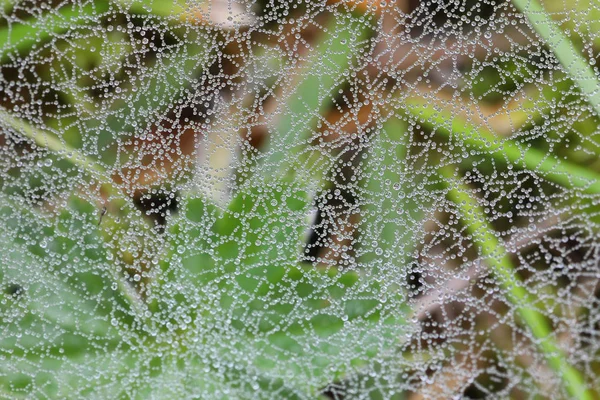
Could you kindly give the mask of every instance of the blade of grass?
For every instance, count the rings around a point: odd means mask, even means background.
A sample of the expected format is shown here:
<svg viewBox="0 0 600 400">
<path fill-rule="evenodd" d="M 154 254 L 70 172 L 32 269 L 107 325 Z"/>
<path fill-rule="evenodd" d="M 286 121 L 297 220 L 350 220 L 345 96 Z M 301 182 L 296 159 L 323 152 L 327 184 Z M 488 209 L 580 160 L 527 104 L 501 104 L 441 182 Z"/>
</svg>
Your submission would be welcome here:
<svg viewBox="0 0 600 400">
<path fill-rule="evenodd" d="M 146 0 L 142 2 L 138 1 L 124 0 L 117 0 L 117 2 L 124 6 L 129 12 L 147 14 L 149 13 L 161 17 L 170 18 L 184 13 L 189 6 L 185 0 Z"/>
<path fill-rule="evenodd" d="M 476 126 L 458 117 L 450 111 L 430 104 L 425 98 L 409 97 L 405 102 L 405 110 L 424 125 L 433 130 L 451 139 L 461 141 L 475 149 L 486 153 L 504 163 L 510 162 L 516 165 L 522 165 L 531 171 L 539 174 L 549 180 L 571 189 L 578 189 L 588 194 L 600 194 L 600 174 L 590 169 L 577 165 L 566 160 L 560 160 L 552 155 L 534 148 L 526 147 L 509 139 L 501 139 L 485 128 Z"/>
<path fill-rule="evenodd" d="M 560 1 L 548 0 L 542 0 L 541 4 L 548 13 L 560 16 L 560 25 L 563 30 L 569 29 L 585 42 L 593 44 L 597 48 L 600 44 L 600 38 L 596 36 L 597 30 L 597 21 L 600 20 L 600 11 L 597 6 L 597 0 Z"/>
<path fill-rule="evenodd" d="M 16 245 L 23 246 L 24 255 L 30 268 L 19 268 L 18 272 L 23 275 L 31 274 L 31 267 L 40 268 L 44 271 L 32 275 L 48 274 L 52 275 L 52 268 L 69 270 L 69 265 L 75 264 L 73 260 L 78 258 L 89 261 L 91 265 L 82 264 L 83 269 L 75 272 L 70 271 L 71 281 L 65 280 L 61 283 L 75 285 L 64 291 L 66 298 L 97 291 L 101 292 L 109 287 L 108 282 L 116 282 L 119 289 L 118 296 L 104 291 L 102 297 L 96 297 L 96 301 L 102 301 L 102 306 L 96 303 L 96 311 L 114 309 L 112 301 L 125 301 L 141 319 L 143 311 L 140 298 L 113 268 L 94 269 L 96 265 L 101 265 L 107 260 L 93 213 L 94 207 L 85 202 L 72 199 L 68 207 L 63 210 L 57 219 L 47 220 L 33 208 L 24 205 L 0 193 L 0 218 L 4 232 Z M 87 240 L 97 244 L 94 254 L 90 246 L 84 249 L 80 242 Z M 65 237 L 63 228 L 68 226 L 68 234 L 74 234 L 74 238 Z M 28 237 L 35 237 L 37 242 L 33 244 L 26 242 Z M 0 276 L 10 271 L 3 267 L 0 271 Z M 39 246 L 40 241 L 46 243 L 45 247 Z M 86 289 L 80 292 L 75 286 Z M 65 294 L 70 290 L 70 295 Z M 88 271 L 84 272 L 87 266 Z"/>
<path fill-rule="evenodd" d="M 303 146 L 314 128 L 317 120 L 322 113 L 332 102 L 335 89 L 343 83 L 345 75 L 349 72 L 356 55 L 371 31 L 370 26 L 361 19 L 345 13 L 334 17 L 324 30 L 324 35 L 310 57 L 298 72 L 299 78 L 295 80 L 291 91 L 285 98 L 285 106 L 277 118 L 277 122 L 274 130 L 265 147 L 267 154 L 264 165 L 261 166 L 262 176 L 269 179 L 279 171 L 283 170 L 282 166 L 289 157 L 290 153 L 296 151 L 299 146 Z"/>
<path fill-rule="evenodd" d="M 159 56 L 154 65 L 141 71 L 138 84 L 132 86 L 125 96 L 116 102 L 110 116 L 107 117 L 107 123 L 110 130 L 116 132 L 129 131 L 139 131 L 145 128 L 157 118 L 163 115 L 163 111 L 187 93 L 186 88 L 193 82 L 195 77 L 206 65 L 212 53 L 209 45 L 198 45 L 183 43 L 173 51 Z"/>
<path fill-rule="evenodd" d="M 33 18 L 22 23 L 7 26 L 0 30 L 0 61 L 5 62 L 12 53 L 25 51 L 33 46 L 46 40 L 53 35 L 72 29 L 75 25 L 97 22 L 97 16 L 109 10 L 109 1 L 103 0 L 96 0 L 81 7 L 72 5 L 63 7 L 58 10 L 52 10 L 40 18 Z M 183 0 L 175 0 L 169 1 L 155 0 L 148 2 L 151 4 L 143 4 L 139 2 L 128 2 L 124 0 L 110 0 L 130 7 L 130 11 L 134 13 L 150 13 L 162 18 L 182 20 L 186 20 L 191 17 L 187 11 L 187 6 Z M 7 9 L 12 6 L 13 0 L 8 0 L 0 3 L 0 8 Z"/>
<path fill-rule="evenodd" d="M 406 145 L 407 124 L 397 117 L 393 117 L 384 123 L 381 131 L 373 140 L 369 148 L 369 154 L 366 160 L 366 192 L 364 196 L 367 203 L 362 217 L 361 232 L 363 249 L 366 253 L 361 256 L 362 261 L 368 264 L 370 269 L 374 268 L 373 262 L 405 266 L 415 245 L 413 236 L 419 219 L 420 209 L 410 191 L 413 185 L 409 180 L 403 169 L 407 151 Z M 401 192 L 402 196 L 397 195 Z"/>
<path fill-rule="evenodd" d="M 123 165 L 132 154 L 116 154 L 114 146 L 117 141 L 130 137 L 134 132 L 136 137 L 150 129 L 165 116 L 165 111 L 174 106 L 179 100 L 191 95 L 195 89 L 193 85 L 201 71 L 210 64 L 216 43 L 195 44 L 194 39 L 190 38 L 190 42 L 180 43 L 175 50 L 158 57 L 154 64 L 143 71 L 138 77 L 138 83 L 123 90 L 124 94 L 112 104 L 107 112 L 95 115 L 86 123 L 87 129 L 92 131 L 100 138 L 98 143 L 109 150 L 101 155 L 103 163 L 112 166 L 118 161 Z M 124 157 L 117 161 L 117 155 Z M 204 40 L 198 37 L 197 41 Z"/>
<path fill-rule="evenodd" d="M 108 1 L 98 0 L 95 3 L 89 3 L 83 7 L 72 5 L 63 7 L 57 11 L 55 10 L 49 12 L 40 18 L 28 20 L 21 24 L 15 24 L 9 25 L 0 30 L 0 61 L 4 62 L 15 52 L 22 52 L 48 39 L 54 34 L 61 33 L 73 28 L 73 26 L 92 22 L 97 23 L 98 14 L 105 12 L 109 9 L 109 5 Z"/>
<path fill-rule="evenodd" d="M 12 115 L 4 109 L 0 108 L 0 124 L 3 128 L 8 129 L 33 141 L 40 147 L 69 162 L 74 166 L 86 171 L 89 176 L 103 182 L 103 189 L 108 191 L 111 195 L 117 195 L 121 192 L 111 183 L 111 179 L 104 168 L 93 160 L 68 145 L 64 142 L 52 135 L 36 128 L 19 118 Z"/>
<path fill-rule="evenodd" d="M 585 59 L 578 51 L 568 37 L 564 34 L 537 0 L 512 0 L 512 2 L 528 19 L 531 23 L 533 27 L 544 40 L 547 45 L 554 53 L 558 60 L 562 65 L 566 72 L 577 85 L 595 111 L 597 116 L 600 117 L 600 82 L 596 73 Z"/>
<path fill-rule="evenodd" d="M 130 0 L 111 0 L 122 5 L 128 13 L 141 14 L 149 14 L 166 19 L 172 22 L 178 22 L 185 21 L 195 23 L 201 22 L 201 14 L 200 3 L 208 4 L 200 0 L 199 4 L 189 2 L 189 0 L 146 0 L 142 2 L 138 0 L 134 1 Z"/>
<path fill-rule="evenodd" d="M 516 274 L 515 268 L 509 254 L 499 239 L 493 233 L 493 229 L 488 223 L 484 212 L 474 197 L 469 194 L 469 189 L 455 177 L 455 170 L 450 167 L 444 167 L 439 170 L 446 180 L 449 189 L 448 197 L 457 207 L 461 218 L 468 232 L 471 236 L 480 253 L 486 260 L 492 272 L 502 286 L 506 290 L 509 301 L 514 304 L 522 320 L 529 328 L 548 363 L 560 376 L 568 393 L 578 399 L 593 399 L 592 395 L 588 390 L 580 372 L 570 365 L 565 354 L 558 346 L 552 336 L 552 330 L 546 321 L 545 316 L 531 306 L 534 302 L 532 297 Z"/>
<path fill-rule="evenodd" d="M 103 178 L 107 178 L 106 170 L 101 166 L 88 157 L 82 154 L 77 150 L 68 146 L 67 144 L 55 137 L 32 126 L 19 118 L 12 115 L 4 109 L 0 109 L 0 125 L 30 139 L 42 148 L 50 151 L 61 158 L 67 160 L 73 165 L 81 168 L 86 171 L 92 176 L 99 176 Z"/>
</svg>

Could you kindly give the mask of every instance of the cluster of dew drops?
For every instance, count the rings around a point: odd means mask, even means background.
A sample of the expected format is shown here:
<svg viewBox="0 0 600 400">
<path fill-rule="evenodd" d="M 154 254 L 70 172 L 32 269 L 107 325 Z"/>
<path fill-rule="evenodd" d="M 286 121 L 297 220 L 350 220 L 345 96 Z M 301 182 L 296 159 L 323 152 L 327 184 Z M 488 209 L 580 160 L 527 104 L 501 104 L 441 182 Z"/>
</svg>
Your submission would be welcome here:
<svg viewBox="0 0 600 400">
<path fill-rule="evenodd" d="M 505 247 L 517 277 L 540 304 L 535 305 L 553 327 L 557 339 L 584 371 L 597 369 L 598 244 L 597 199 L 551 181 L 538 171 L 502 154 L 508 141 L 555 156 L 567 154 L 593 167 L 594 115 L 554 55 L 510 2 L 494 0 L 362 1 L 211 0 L 200 4 L 178 1 L 170 15 L 151 15 L 161 5 L 123 0 L 75 2 L 35 0 L 0 4 L 0 30 L 38 18 L 50 36 L 29 32 L 21 40 L 27 52 L 0 43 L 0 231 L 6 226 L 0 245 L 0 392 L 76 398 L 87 390 L 100 398 L 122 392 L 125 397 L 148 396 L 223 398 L 301 397 L 320 393 L 329 398 L 365 398 L 405 393 L 418 398 L 548 395 L 561 384 L 551 372 L 467 226 L 437 169 L 448 165 L 487 218 L 480 222 Z M 308 207 L 301 216 L 287 207 L 296 194 L 270 199 L 281 183 L 267 182 L 259 166 L 274 153 L 283 154 L 297 181 L 306 181 L 319 169 L 313 154 L 324 154 L 327 167 L 321 180 L 310 185 Z M 322 92 L 335 54 L 318 54 L 321 39 L 335 18 L 362 26 L 340 42 L 341 47 L 362 41 L 347 70 L 332 78 L 337 83 L 329 92 L 300 94 L 295 89 L 308 79 L 317 83 L 309 90 Z M 575 5 L 562 21 L 583 38 L 584 56 L 594 66 L 593 29 Z M 298 255 L 282 267 L 284 277 L 252 276 L 248 268 L 267 268 L 289 242 L 297 243 Z M 259 205 L 247 214 L 226 209 L 236 193 L 263 179 L 264 185 L 245 199 Z M 453 132 L 453 117 L 498 135 L 483 147 L 478 133 Z M 292 115 L 292 142 L 269 141 L 282 117 Z M 211 230 L 222 215 L 243 220 L 237 230 L 211 237 Z M 451 115 L 445 120 L 411 111 L 415 99 Z M 79 20 L 53 20 L 59 9 L 95 9 Z M 276 342 L 277 334 L 296 329 L 308 340 L 294 344 Z M 191 262 L 202 266 L 202 285 L 181 278 Z M 82 199 L 89 208 L 64 217 L 73 197 Z M 302 320 L 312 304 L 329 304 L 327 314 L 314 313 Z M 212 206 L 190 213 L 191 199 L 203 199 Z M 275 308 L 288 313 L 264 333 Z M 269 220 L 263 232 L 243 232 L 259 220 Z M 349 311 L 349 304 L 377 304 L 372 311 Z M 301 102 L 291 111 L 296 96 L 317 99 L 321 106 Z M 252 281 L 256 288 L 238 294 L 237 282 Z M 341 279 L 355 273 L 359 282 L 348 289 Z M 291 278 L 294 268 L 314 271 L 301 278 Z M 292 237 L 298 220 L 305 224 L 297 242 Z M 405 321 L 392 329 L 381 321 Z M 122 311 L 129 300 L 135 311 Z"/>
</svg>

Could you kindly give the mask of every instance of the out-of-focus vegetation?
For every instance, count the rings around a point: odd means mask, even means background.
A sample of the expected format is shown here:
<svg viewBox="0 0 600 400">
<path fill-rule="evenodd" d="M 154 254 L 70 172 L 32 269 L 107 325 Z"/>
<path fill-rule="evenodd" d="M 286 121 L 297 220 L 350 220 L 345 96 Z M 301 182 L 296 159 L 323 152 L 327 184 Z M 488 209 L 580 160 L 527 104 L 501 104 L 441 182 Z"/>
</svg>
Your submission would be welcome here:
<svg viewBox="0 0 600 400">
<path fill-rule="evenodd" d="M 418 369 L 418 358 L 436 343 L 409 337 L 422 326 L 440 326 L 438 310 L 425 303 L 426 247 L 445 242 L 455 260 L 436 267 L 452 276 L 457 263 L 483 259 L 488 272 L 476 272 L 469 279 L 492 275 L 508 305 L 489 305 L 499 317 L 514 309 L 516 323 L 529 340 L 561 383 L 562 396 L 586 399 L 598 398 L 598 363 L 584 370 L 554 332 L 567 313 L 586 314 L 585 305 L 570 311 L 550 306 L 526 285 L 536 278 L 518 268 L 519 258 L 511 248 L 511 229 L 535 231 L 544 207 L 562 210 L 553 216 L 597 221 L 600 172 L 596 135 L 600 108 L 600 83 L 595 66 L 597 31 L 594 16 L 578 13 L 585 1 L 559 11 L 557 3 L 516 0 L 512 3 L 468 1 L 431 19 L 419 16 L 435 9 L 409 1 L 330 1 L 326 4 L 260 1 L 253 7 L 239 9 L 237 19 L 221 12 L 227 5 L 218 1 L 192 6 L 183 1 L 91 1 L 82 2 L 3 2 L 0 15 L 0 169 L 1 248 L 8 254 L 1 259 L 3 291 L 0 309 L 4 340 L 0 337 L 2 396 L 81 398 L 93 392 L 101 397 L 172 396 L 168 383 L 183 369 L 190 379 L 182 383 L 222 397 L 260 392 L 266 397 L 336 396 L 330 387 L 384 360 L 403 359 L 404 380 Z M 441 361 L 439 371 L 401 395 L 413 399 L 444 391 L 457 396 L 485 397 L 482 387 L 512 398 L 527 398 L 520 385 L 452 372 L 457 358 L 478 357 L 458 350 Z M 224 373 L 193 358 L 186 364 L 179 357 L 198 344 L 192 326 L 210 327 L 220 346 L 212 349 L 231 369 Z M 162 354 L 140 372 L 161 383 L 80 380 L 96 368 L 117 373 L 139 363 L 141 353 Z M 399 264 L 410 281 L 396 284 L 376 278 L 386 264 Z M 323 212 L 310 222 L 306 214 L 327 202 L 337 226 L 325 223 Z M 44 362 L 48 385 L 31 380 L 32 364 Z M 468 36 L 486 45 L 463 54 L 455 49 Z M 562 295 L 572 282 L 546 286 L 548 299 Z M 505 337 L 491 337 L 499 351 L 518 352 Z M 560 13 L 583 17 L 582 28 L 560 21 Z M 257 355 L 248 365 L 234 365 L 241 353 Z M 479 319 L 476 331 L 488 332 L 495 321 Z M 543 394 L 545 382 L 533 373 L 529 377 Z M 519 203 L 506 199 L 509 191 L 525 194 Z M 477 361 L 493 368 L 499 355 Z M 431 221 L 449 219 L 448 226 L 431 228 Z M 518 360 L 513 367 L 526 369 L 531 360 Z M 390 314 L 387 301 L 404 306 Z M 463 32 L 460 21 L 477 21 Z M 420 27 L 405 15 L 429 22 Z M 510 182 L 513 171 L 527 179 Z M 346 363 L 348 351 L 361 354 Z M 369 293 L 362 300 L 347 294 Z M 17 305 L 26 291 L 31 299 Z M 228 314 L 229 326 L 218 326 Z M 504 20 L 502 29 L 489 25 Z M 258 378 L 251 385 L 244 375 Z M 9 338 L 25 335 L 16 344 Z"/>
</svg>

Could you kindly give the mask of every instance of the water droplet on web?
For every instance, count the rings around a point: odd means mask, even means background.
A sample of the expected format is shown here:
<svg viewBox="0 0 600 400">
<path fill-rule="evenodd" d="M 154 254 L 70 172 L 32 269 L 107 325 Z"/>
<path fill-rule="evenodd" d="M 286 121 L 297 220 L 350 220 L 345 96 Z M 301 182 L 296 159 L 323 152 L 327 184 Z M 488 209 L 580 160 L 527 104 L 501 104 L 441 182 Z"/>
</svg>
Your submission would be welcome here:
<svg viewBox="0 0 600 400">
<path fill-rule="evenodd" d="M 0 36 L 7 36 L 0 59 L 0 251 L 2 390 L 6 398 L 82 398 L 475 398 L 559 398 L 584 397 L 578 389 L 599 387 L 596 310 L 598 302 L 598 204 L 600 172 L 595 144 L 600 110 L 594 2 L 510 1 L 220 1 L 190 3 L 77 1 L 68 3 L 8 1 L 1 8 Z"/>
</svg>

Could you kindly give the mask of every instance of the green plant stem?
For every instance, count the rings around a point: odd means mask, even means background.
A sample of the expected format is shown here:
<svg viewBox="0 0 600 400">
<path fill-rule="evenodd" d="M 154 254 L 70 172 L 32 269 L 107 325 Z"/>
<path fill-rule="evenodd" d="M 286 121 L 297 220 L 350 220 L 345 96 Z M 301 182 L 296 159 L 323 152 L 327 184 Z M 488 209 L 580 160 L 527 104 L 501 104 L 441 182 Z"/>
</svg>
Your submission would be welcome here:
<svg viewBox="0 0 600 400">
<path fill-rule="evenodd" d="M 596 74 L 585 59 L 578 51 L 570 40 L 561 30 L 537 0 L 512 0 L 512 2 L 528 19 L 537 32 L 544 40 L 547 45 L 554 53 L 558 60 L 562 65 L 569 76 L 577 84 L 589 103 L 595 110 L 596 116 L 600 117 L 600 83 Z"/>
<path fill-rule="evenodd" d="M 560 376 L 569 394 L 579 399 L 593 399 L 592 394 L 587 390 L 585 382 L 579 371 L 569 364 L 564 353 L 558 346 L 552 336 L 552 330 L 543 315 L 530 305 L 535 303 L 517 275 L 509 255 L 501 241 L 493 234 L 493 230 L 487 221 L 485 214 L 474 197 L 469 194 L 469 189 L 455 177 L 455 172 L 450 166 L 439 169 L 447 182 L 449 188 L 448 197 L 458 208 L 460 216 L 468 232 L 472 236 L 474 244 L 479 248 L 480 253 L 486 260 L 494 275 L 498 279 L 501 286 L 506 290 L 509 301 L 514 304 L 521 318 L 531 331 L 536 340 L 537 344 L 544 355 L 548 363 Z"/>
<path fill-rule="evenodd" d="M 509 162 L 515 165 L 521 165 L 531 171 L 539 174 L 547 179 L 570 189 L 579 189 L 588 194 L 600 194 L 600 174 L 590 169 L 585 168 L 565 160 L 560 160 L 550 154 L 534 148 L 523 146 L 510 139 L 499 138 L 493 133 L 482 127 L 478 127 L 453 114 L 450 110 L 440 109 L 429 104 L 425 98 L 410 97 L 405 101 L 406 111 L 427 127 L 451 139 L 464 142 L 473 148 L 486 153 L 504 163 Z"/>
</svg>

